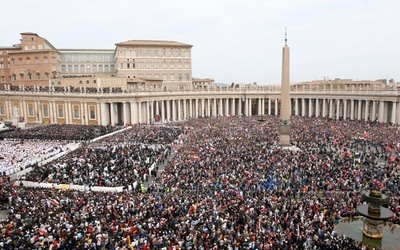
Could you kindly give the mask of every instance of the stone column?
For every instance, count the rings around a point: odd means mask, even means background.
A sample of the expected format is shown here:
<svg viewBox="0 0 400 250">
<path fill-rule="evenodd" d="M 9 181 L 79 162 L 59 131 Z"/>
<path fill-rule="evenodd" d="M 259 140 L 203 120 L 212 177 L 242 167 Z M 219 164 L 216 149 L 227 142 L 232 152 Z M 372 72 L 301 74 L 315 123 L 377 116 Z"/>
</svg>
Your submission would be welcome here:
<svg viewBox="0 0 400 250">
<path fill-rule="evenodd" d="M 357 120 L 361 120 L 362 118 L 362 100 L 358 100 L 358 109 Z"/>
<path fill-rule="evenodd" d="M 194 107 L 195 105 L 194 110 L 194 118 L 197 118 L 199 115 L 199 100 L 197 97 L 195 100 Z"/>
<path fill-rule="evenodd" d="M 211 101 L 208 97 L 206 100 L 207 104 L 206 107 L 207 105 L 206 112 L 206 116 L 211 117 Z"/>
<path fill-rule="evenodd" d="M 142 110 L 142 102 L 138 102 L 137 104 L 138 108 L 137 106 L 138 116 L 137 114 L 138 118 L 138 123 L 142 124 L 143 123 Z"/>
<path fill-rule="evenodd" d="M 223 108 L 222 110 L 223 107 L 222 102 L 222 98 L 219 98 L 218 101 L 218 115 L 221 116 L 223 115 Z"/>
<path fill-rule="evenodd" d="M 115 103 L 111 102 L 110 103 L 110 124 L 111 126 L 115 126 L 116 125 L 115 118 Z"/>
<path fill-rule="evenodd" d="M 70 101 L 68 101 L 67 104 L 67 113 L 68 119 L 70 124 L 73 124 L 72 113 L 72 106 Z"/>
<path fill-rule="evenodd" d="M 176 118 L 176 100 L 172 100 L 172 120 L 174 121 L 178 120 Z"/>
<path fill-rule="evenodd" d="M 329 118 L 333 118 L 334 116 L 334 108 L 333 99 L 329 99 Z"/>
<path fill-rule="evenodd" d="M 167 122 L 170 122 L 171 120 L 171 100 L 166 100 L 167 116 Z"/>
<path fill-rule="evenodd" d="M 354 101 L 352 98 L 350 105 L 351 105 L 350 110 L 350 120 L 354 120 L 354 112 L 355 106 Z"/>
<path fill-rule="evenodd" d="M 275 115 L 278 115 L 278 112 L 279 100 L 277 97 L 275 100 Z"/>
<path fill-rule="evenodd" d="M 102 125 L 101 122 L 101 115 L 100 108 L 101 110 L 100 102 L 97 102 L 96 107 L 96 113 L 97 125 Z"/>
<path fill-rule="evenodd" d="M 369 102 L 371 101 L 367 100 L 366 99 L 365 104 L 364 117 L 364 121 L 368 121 L 369 119 L 369 115 L 370 117 L 369 112 Z"/>
<path fill-rule="evenodd" d="M 373 107 L 372 105 L 372 113 L 371 120 L 373 121 L 377 121 L 378 119 L 376 109 L 377 103 L 374 99 L 372 102 Z"/>
<path fill-rule="evenodd" d="M 231 106 L 232 110 L 231 114 L 234 116 L 236 115 L 236 107 L 235 106 L 236 98 L 233 98 L 232 101 L 232 108 Z"/>
<path fill-rule="evenodd" d="M 182 119 L 181 118 L 182 114 L 181 116 L 182 110 L 181 105 L 181 101 L 179 98 L 177 101 L 177 119 L 178 121 Z"/>
<path fill-rule="evenodd" d="M 315 117 L 319 117 L 320 115 L 320 107 L 319 100 L 317 97 L 315 100 Z"/>
<path fill-rule="evenodd" d="M 324 119 L 327 115 L 327 101 L 324 97 L 324 99 L 322 99 L 322 117 L 324 117 Z"/>
<path fill-rule="evenodd" d="M 301 112 L 302 110 L 301 114 L 303 117 L 306 116 L 306 105 L 305 98 L 303 98 L 301 99 L 302 103 L 302 109 Z"/>
<path fill-rule="evenodd" d="M 205 109 L 204 111 L 205 107 L 204 109 L 205 105 L 205 101 L 203 97 L 201 100 L 201 117 L 204 117 L 205 115 L 204 113 Z"/>
<path fill-rule="evenodd" d="M 337 99 L 336 102 L 336 119 L 339 119 L 340 118 L 341 108 L 340 104 L 341 100 L 339 99 Z"/>
<path fill-rule="evenodd" d="M 271 98 L 268 98 L 268 115 L 271 115 L 272 113 L 272 102 Z"/>
<path fill-rule="evenodd" d="M 239 98 L 238 103 L 238 115 L 242 115 L 243 114 L 242 111 L 242 102 L 243 102 L 242 98 Z"/>
<path fill-rule="evenodd" d="M 187 112 L 187 102 L 186 104 L 187 100 L 185 98 L 183 101 L 183 120 L 187 120 L 187 115 L 188 117 Z"/>
<path fill-rule="evenodd" d="M 313 108 L 313 103 L 311 97 L 308 102 L 309 103 L 308 108 L 308 117 L 311 117 L 313 114 L 313 110 L 312 112 Z"/>
<path fill-rule="evenodd" d="M 345 98 L 343 101 L 343 110 L 344 108 L 343 115 L 343 120 L 346 120 L 347 118 L 347 102 L 348 102 Z"/>
<path fill-rule="evenodd" d="M 164 123 L 166 119 L 165 116 L 165 102 L 166 101 L 162 100 L 160 102 L 161 107 L 161 111 L 160 118 L 162 123 Z"/>
<path fill-rule="evenodd" d="M 384 123 L 384 101 L 380 100 L 382 101 L 379 101 L 379 110 L 378 117 L 378 121 L 382 123 L 383 121 Z"/>
<path fill-rule="evenodd" d="M 295 115 L 298 116 L 299 114 L 299 110 L 298 99 L 296 98 L 294 99 L 295 105 Z"/>
<path fill-rule="evenodd" d="M 252 98 L 248 98 L 248 109 L 247 114 L 248 116 L 252 116 Z"/>
<path fill-rule="evenodd" d="M 228 116 L 229 114 L 229 98 L 226 98 L 225 101 L 225 116 Z"/>
<path fill-rule="evenodd" d="M 396 119 L 397 103 L 398 102 L 393 101 L 392 104 L 391 120 L 391 123 L 395 124 L 397 120 Z"/>
</svg>

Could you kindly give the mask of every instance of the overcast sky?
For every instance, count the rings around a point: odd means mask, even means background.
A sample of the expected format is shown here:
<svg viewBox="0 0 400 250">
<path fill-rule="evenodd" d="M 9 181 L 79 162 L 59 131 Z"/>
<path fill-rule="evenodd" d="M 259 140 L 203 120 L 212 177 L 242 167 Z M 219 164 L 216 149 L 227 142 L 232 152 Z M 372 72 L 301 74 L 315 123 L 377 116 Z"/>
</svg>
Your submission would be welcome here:
<svg viewBox="0 0 400 250">
<path fill-rule="evenodd" d="M 3 24 L 0 29 L 0 46 L 8 46 L 19 42 L 21 32 L 33 32 L 45 38 L 57 48 L 92 48 L 115 49 L 115 43 L 131 40 L 173 40 L 193 45 L 192 50 L 193 77 L 202 78 L 211 77 L 218 83 L 239 83 L 280 84 L 281 76 L 281 55 L 284 42 L 285 27 L 287 27 L 291 58 L 291 83 L 326 78 L 350 78 L 354 80 L 374 80 L 382 78 L 392 79 L 400 83 L 400 0 L 118 0 L 110 1 L 100 0 L 92 1 L 78 0 L 59 1 L 37 0 L 33 1 L 17 0 L 1 0 L 1 20 Z"/>
</svg>

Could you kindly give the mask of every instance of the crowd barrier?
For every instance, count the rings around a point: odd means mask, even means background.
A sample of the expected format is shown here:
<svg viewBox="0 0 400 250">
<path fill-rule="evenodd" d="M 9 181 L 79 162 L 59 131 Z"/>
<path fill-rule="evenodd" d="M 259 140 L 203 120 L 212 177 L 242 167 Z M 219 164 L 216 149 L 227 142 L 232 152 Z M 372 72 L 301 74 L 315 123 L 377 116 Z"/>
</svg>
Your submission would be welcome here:
<svg viewBox="0 0 400 250">
<path fill-rule="evenodd" d="M 125 189 L 124 188 L 123 186 L 115 187 L 110 187 L 94 186 L 90 187 L 87 185 L 62 184 L 50 183 L 41 183 L 29 181 L 18 180 L 14 182 L 14 185 L 21 185 L 21 184 L 26 187 L 39 188 L 47 188 L 56 189 L 73 190 L 86 191 L 105 192 L 121 192 Z M 136 187 L 138 183 L 134 183 L 133 186 Z M 133 187 L 127 187 L 130 189 Z"/>
</svg>

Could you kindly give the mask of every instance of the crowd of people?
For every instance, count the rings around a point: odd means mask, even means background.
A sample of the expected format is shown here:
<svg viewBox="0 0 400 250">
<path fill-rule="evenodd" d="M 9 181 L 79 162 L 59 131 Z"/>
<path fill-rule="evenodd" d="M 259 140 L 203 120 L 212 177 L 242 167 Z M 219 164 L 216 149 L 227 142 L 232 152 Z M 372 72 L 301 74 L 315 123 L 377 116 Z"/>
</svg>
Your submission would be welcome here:
<svg viewBox="0 0 400 250">
<path fill-rule="evenodd" d="M 8 176 L 21 171 L 27 168 L 27 167 L 36 165 L 41 162 L 49 158 L 74 147 L 77 143 L 67 143 L 52 141 L 34 141 L 30 140 L 26 141 L 14 140 L 3 140 L 0 144 L 0 172 L 4 175 Z"/>
<path fill-rule="evenodd" d="M 122 126 L 113 126 L 91 125 L 64 124 L 63 124 L 52 124 L 44 126 L 38 126 L 33 128 L 27 129 L 22 129 L 10 131 L 2 134 L 0 136 L 1 139 L 28 140 L 43 140 L 66 141 L 88 141 L 95 138 L 118 130 L 122 128 Z"/>
<path fill-rule="evenodd" d="M 278 117 L 269 116 L 259 122 L 256 117 L 232 117 L 200 118 L 164 127 L 153 125 L 135 125 L 129 130 L 88 145 L 66 157 L 36 170 L 26 177 L 38 181 L 49 181 L 50 174 L 52 180 L 73 182 L 81 176 L 82 181 L 97 185 L 126 185 L 132 182 L 131 176 L 139 169 L 148 170 L 148 165 L 140 165 L 141 162 L 155 162 L 166 148 L 176 152 L 171 160 L 167 162 L 164 171 L 156 174 L 154 180 L 146 189 L 134 188 L 118 193 L 30 188 L 14 185 L 3 178 L 1 194 L 9 209 L 8 217 L 1 222 L 0 246 L 5 249 L 254 249 L 367 249 L 366 245 L 336 232 L 335 225 L 341 218 L 357 216 L 356 207 L 362 203 L 361 192 L 376 186 L 391 197 L 389 207 L 395 214 L 388 223 L 400 224 L 400 195 L 399 191 L 400 163 L 400 130 L 399 125 L 321 118 L 292 117 L 291 138 L 292 148 L 279 147 Z"/>
<path fill-rule="evenodd" d="M 115 187 L 122 186 L 128 188 L 136 188 L 135 183 L 142 183 L 150 176 L 150 169 L 153 164 L 157 164 L 165 160 L 170 153 L 175 139 L 183 132 L 180 127 L 151 127 L 138 125 L 130 128 L 122 132 L 85 145 L 69 154 L 47 164 L 35 166 L 33 171 L 26 176 L 26 180 L 36 182 L 59 183 L 94 186 Z"/>
</svg>

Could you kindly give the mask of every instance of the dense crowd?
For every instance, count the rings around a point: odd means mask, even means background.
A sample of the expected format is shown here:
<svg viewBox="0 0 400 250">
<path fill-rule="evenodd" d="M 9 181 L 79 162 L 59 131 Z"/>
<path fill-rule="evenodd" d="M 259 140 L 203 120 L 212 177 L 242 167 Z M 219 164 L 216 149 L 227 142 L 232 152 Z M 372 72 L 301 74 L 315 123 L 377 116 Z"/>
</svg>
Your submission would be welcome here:
<svg viewBox="0 0 400 250">
<path fill-rule="evenodd" d="M 399 191 L 400 163 L 399 150 L 400 130 L 397 125 L 316 118 L 292 117 L 291 141 L 299 150 L 278 147 L 278 117 L 268 116 L 263 123 L 252 117 L 226 117 L 194 119 L 167 129 L 155 126 L 134 126 L 131 130 L 84 147 L 67 157 L 72 161 L 65 171 L 79 170 L 75 177 L 82 174 L 82 181 L 89 181 L 92 175 L 83 173 L 88 169 L 96 169 L 103 179 L 115 184 L 121 179 L 125 183 L 134 172 L 136 163 L 146 158 L 151 162 L 162 152 L 151 151 L 158 147 L 171 145 L 176 153 L 145 191 L 140 189 L 118 193 L 81 192 L 72 190 L 32 189 L 14 185 L 3 179 L 1 195 L 9 207 L 9 217 L 1 223 L 0 242 L 2 249 L 223 249 L 366 249 L 365 245 L 335 232 L 334 224 L 342 218 L 356 215 L 356 206 L 362 204 L 360 192 L 377 185 L 383 192 L 390 195 L 389 208 L 396 214 L 389 222 L 400 224 L 400 195 Z M 60 160 L 47 166 L 53 176 L 68 162 Z M 185 141 L 180 148 L 170 143 L 174 141 Z M 46 169 L 38 170 L 30 176 L 41 176 Z M 73 181 L 74 172 L 66 172 L 66 178 Z"/>
<path fill-rule="evenodd" d="M 114 187 L 121 186 L 134 188 L 133 183 L 141 183 L 149 177 L 151 166 L 165 160 L 170 153 L 174 141 L 183 131 L 178 127 L 141 126 L 137 125 L 120 133 L 107 137 L 93 143 L 87 144 L 71 153 L 49 163 L 40 166 L 36 165 L 33 171 L 26 176 L 26 180 L 31 181 L 39 182 L 62 183 L 80 185 L 97 186 Z"/>
<path fill-rule="evenodd" d="M 73 143 L 65 143 L 53 141 L 34 141 L 30 140 L 26 141 L 12 140 L 3 140 L 0 144 L 0 173 L 8 176 L 21 171 L 27 167 L 36 165 L 41 162 L 49 158 L 74 147 L 77 144 Z"/>
<path fill-rule="evenodd" d="M 122 128 L 121 126 L 113 126 L 91 125 L 61 124 L 50 124 L 50 125 L 34 127 L 29 129 L 15 130 L 3 133 L 0 136 L 0 138 L 14 139 L 19 140 L 45 140 L 68 141 L 88 141 L 97 137 L 103 135 L 116 131 Z"/>
</svg>

